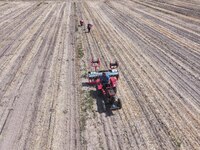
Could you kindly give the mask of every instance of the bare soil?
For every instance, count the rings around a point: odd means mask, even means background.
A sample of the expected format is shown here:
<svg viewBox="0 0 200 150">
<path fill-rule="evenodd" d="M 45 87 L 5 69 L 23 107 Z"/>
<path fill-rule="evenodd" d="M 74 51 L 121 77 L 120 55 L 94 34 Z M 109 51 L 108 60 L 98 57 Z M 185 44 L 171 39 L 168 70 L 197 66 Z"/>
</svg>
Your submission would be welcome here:
<svg viewBox="0 0 200 150">
<path fill-rule="evenodd" d="M 149 1 L 145 0 L 68 0 L 66 1 L 0 1 L 0 149 L 4 150 L 23 149 L 41 149 L 70 150 L 85 149 L 96 150 L 100 149 L 143 150 L 159 150 L 163 149 L 172 150 L 200 150 L 200 2 L 196 0 L 153 0 Z M 92 58 L 100 58 L 102 65 L 100 69 L 108 69 L 110 61 L 118 60 L 120 75 L 117 94 L 122 100 L 122 109 L 115 111 L 103 111 L 102 102 L 103 98 L 95 92 L 95 87 L 87 86 L 87 72 L 92 70 L 89 63 Z M 94 25 L 90 33 L 87 33 L 86 24 L 91 21 Z M 79 19 L 84 19 L 84 26 L 79 26 Z"/>
</svg>

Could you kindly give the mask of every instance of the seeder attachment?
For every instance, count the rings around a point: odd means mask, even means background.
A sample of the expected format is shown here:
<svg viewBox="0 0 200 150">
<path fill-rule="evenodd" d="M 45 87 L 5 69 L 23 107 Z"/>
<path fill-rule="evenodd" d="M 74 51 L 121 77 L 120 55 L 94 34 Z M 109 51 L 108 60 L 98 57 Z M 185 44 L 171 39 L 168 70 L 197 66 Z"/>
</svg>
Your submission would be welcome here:
<svg viewBox="0 0 200 150">
<path fill-rule="evenodd" d="M 91 65 L 94 69 L 96 72 L 98 70 L 100 66 L 100 62 L 99 58 L 97 59 L 92 59 L 91 61 Z"/>
<path fill-rule="evenodd" d="M 113 62 L 115 63 L 110 62 L 110 69 L 115 69 L 119 67 L 117 66 L 119 66 L 117 61 Z"/>
<path fill-rule="evenodd" d="M 104 72 L 110 76 L 111 77 L 116 77 L 118 80 L 119 76 L 119 73 L 117 69 L 111 69 L 113 70 L 110 69 L 108 70 L 104 70 L 96 71 L 88 72 L 88 76 L 89 84 L 96 84 L 96 81 L 103 73 Z"/>
</svg>

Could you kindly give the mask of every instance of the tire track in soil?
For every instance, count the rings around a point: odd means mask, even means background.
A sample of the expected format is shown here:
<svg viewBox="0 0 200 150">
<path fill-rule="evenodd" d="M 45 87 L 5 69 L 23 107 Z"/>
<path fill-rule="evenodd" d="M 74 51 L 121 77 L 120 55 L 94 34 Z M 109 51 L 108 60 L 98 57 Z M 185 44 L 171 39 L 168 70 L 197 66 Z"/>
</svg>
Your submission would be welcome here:
<svg viewBox="0 0 200 150">
<path fill-rule="evenodd" d="M 2 52 L 0 56 L 1 58 L 4 54 L 5 56 L 5 52 L 8 53 L 10 49 L 9 49 L 14 43 L 17 39 L 18 37 L 19 39 L 20 35 L 24 35 L 22 33 L 34 22 L 37 17 L 39 17 L 39 13 L 38 13 L 36 8 L 38 7 L 36 6 L 35 8 L 31 9 L 26 13 L 22 13 L 25 15 L 20 18 L 24 21 L 21 21 L 19 18 L 19 23 L 17 23 L 17 25 L 16 30 L 13 30 L 13 28 L 11 25 L 10 29 L 8 25 L 8 32 L 6 29 L 2 30 L 6 33 L 2 32 L 4 36 L 8 37 L 7 36 L 9 35 L 10 37 L 7 38 L 8 44 L 5 43 L 5 47 L 4 45 Z M 22 26 L 25 21 L 26 23 L 26 19 L 23 18 L 27 16 L 28 15 L 30 16 L 28 17 L 33 17 L 32 15 L 34 15 L 34 12 L 38 14 L 38 16 L 34 16 L 36 17 L 34 18 L 28 22 L 27 21 L 27 25 L 23 26 Z M 5 41 L 4 37 L 2 40 L 1 38 L 1 42 Z M 12 34 L 16 35 L 12 39 Z M 40 10 L 41 8 L 41 14 L 43 10 L 44 11 L 44 7 L 42 11 L 41 7 Z M 14 31 L 16 31 L 17 29 L 17 32 Z M 14 26 L 16 26 L 15 24 Z M 9 44 L 10 43 L 12 44 Z"/>
<path fill-rule="evenodd" d="M 39 106 L 38 104 L 38 111 L 36 111 L 35 120 L 32 122 L 36 121 L 37 127 L 38 128 L 34 128 L 34 126 L 33 126 L 32 133 L 35 134 L 42 132 L 41 135 L 41 141 L 39 142 L 32 140 L 30 141 L 34 141 L 36 143 L 36 147 L 41 147 L 41 145 L 45 145 L 49 150 L 51 146 L 51 145 L 53 130 L 54 123 L 54 119 L 53 117 L 55 112 L 55 108 L 53 107 L 55 99 L 58 93 L 58 87 L 59 81 L 58 83 L 59 76 L 59 72 L 60 72 L 58 63 L 59 65 L 60 63 L 59 52 L 56 48 L 57 44 L 56 44 L 58 37 L 58 33 L 60 29 L 61 25 L 61 21 L 63 17 L 63 12 L 65 5 L 61 5 L 61 3 L 57 10 L 54 27 L 51 29 L 54 29 L 52 34 L 54 35 L 49 34 L 52 36 L 50 43 L 52 43 L 48 49 L 52 50 L 46 54 L 50 53 L 49 54 L 50 59 L 51 60 L 47 59 L 48 60 L 45 66 L 47 66 L 46 70 L 50 70 L 44 72 L 44 76 L 43 80 L 46 78 L 49 78 L 49 82 L 47 79 L 46 84 L 46 88 L 47 86 L 48 88 L 46 92 L 49 94 L 45 94 L 45 87 L 43 88 L 44 94 L 40 94 L 42 100 L 42 97 L 44 97 L 42 103 L 41 101 Z M 43 120 L 42 124 L 38 119 Z M 44 85 L 40 85 L 44 87 L 45 83 L 45 81 L 44 81 Z M 41 109 L 45 106 L 46 106 L 45 109 Z M 40 99 L 40 97 L 37 98 Z"/>
<path fill-rule="evenodd" d="M 20 72 L 22 76 L 23 74 L 26 75 L 26 73 L 23 73 L 22 69 L 23 71 L 23 69 L 21 65 L 24 61 L 21 57 L 21 64 L 19 61 L 19 64 L 17 68 L 16 69 L 15 71 L 13 67 L 12 69 L 16 72 L 13 73 L 13 76 L 10 76 L 11 79 L 8 78 L 8 76 L 6 80 L 6 78 L 3 80 L 1 81 L 4 81 L 4 84 L 7 85 L 5 89 L 1 90 L 3 91 L 2 95 L 3 93 L 2 97 L 2 99 L 5 93 L 6 95 L 7 90 L 11 87 L 9 86 L 14 86 L 11 84 L 14 80 L 16 83 L 16 79 L 15 78 L 19 77 Z M 24 59 L 28 57 L 29 54 L 30 56 L 31 52 L 28 52 L 29 48 L 33 46 L 35 42 L 34 40 L 38 38 L 39 37 L 41 32 L 42 32 L 42 28 L 36 28 L 37 32 L 36 31 L 35 36 L 32 37 L 30 41 L 27 40 L 28 43 L 27 44 L 25 43 L 23 44 L 27 47 L 23 47 L 25 49 L 23 49 L 22 50 L 26 49 L 25 50 L 25 53 L 27 50 L 26 56 L 25 54 L 23 55 L 24 57 L 23 56 Z M 43 29 L 45 24 L 43 24 L 44 22 L 47 23 L 48 19 L 44 20 L 41 25 L 43 25 Z M 9 79 L 10 81 L 6 83 L 6 81 Z M 2 103 L 5 103 L 3 102 L 5 101 L 1 100 Z M 18 84 L 20 85 L 19 90 L 22 85 Z M 23 84 L 23 79 L 22 82 Z M 51 12 L 50 14 L 52 14 Z M 19 56 L 18 58 L 20 58 Z"/>
<path fill-rule="evenodd" d="M 6 53 L 10 51 L 11 49 L 12 51 L 12 53 L 10 54 L 4 54 L 1 62 L 2 66 L 1 65 L 1 70 L 5 70 L 6 67 L 8 67 L 8 64 L 13 61 L 16 61 L 16 58 L 20 59 L 20 57 L 22 57 L 21 60 L 25 55 L 19 50 L 23 50 L 22 45 L 26 45 L 23 43 L 28 42 L 28 40 L 24 42 L 23 40 L 27 38 L 29 37 L 27 36 L 31 36 L 27 33 L 30 33 L 34 30 L 28 31 L 30 30 L 24 30 L 18 34 L 21 35 L 23 33 L 25 33 L 21 36 L 19 37 L 22 38 L 18 41 L 23 41 L 16 44 L 16 41 L 15 39 L 14 41 L 10 46 L 9 44 L 8 49 L 4 50 L 6 51 Z M 30 25 L 32 22 L 34 26 L 37 23 L 36 21 L 42 17 L 40 17 L 36 19 L 32 18 L 34 19 L 30 22 L 29 21 L 29 25 Z M 35 35 L 33 35 L 33 37 L 31 41 L 30 43 L 29 41 L 29 45 L 33 44 L 34 39 Z M 7 73 L 5 72 L 1 72 L 1 76 L 3 77 L 2 73 L 5 74 Z M 7 68 L 8 72 L 10 68 Z M 33 26 L 29 26 L 31 27 L 33 27 Z M 30 29 L 29 27 L 28 29 Z M 32 29 L 34 28 L 30 28 Z M 15 46 L 16 45 L 16 48 Z"/>
<path fill-rule="evenodd" d="M 19 33 L 16 33 L 12 32 L 11 34 L 15 35 L 15 36 L 11 42 L 8 41 L 7 44 L 5 42 L 1 44 L 6 44 L 6 47 L 3 48 L 3 52 L 4 51 L 1 58 L 1 70 L 4 70 L 7 65 L 8 65 L 10 60 L 13 58 L 17 57 L 17 53 L 19 56 L 21 54 L 23 56 L 19 51 L 19 47 L 24 44 L 25 43 L 23 43 L 26 38 L 28 38 L 29 34 L 26 33 L 31 33 L 33 28 L 33 26 L 31 26 L 31 24 L 34 25 L 38 22 L 35 22 L 40 18 L 43 16 L 41 16 L 39 17 L 39 12 L 37 16 L 35 17 L 37 18 L 33 18 L 33 16 L 31 16 L 33 19 L 29 22 L 28 22 L 27 26 L 26 24 L 22 24 L 21 28 L 22 27 L 23 27 L 20 31 L 19 29 Z M 43 11 L 42 9 L 40 13 L 44 12 L 44 10 Z M 15 41 L 20 41 L 18 42 Z M 17 52 L 18 49 L 18 53 Z"/>
<path fill-rule="evenodd" d="M 32 29 L 34 36 L 26 36 L 31 40 L 28 42 L 21 46 L 25 48 L 20 52 L 27 54 L 20 60 L 21 64 L 12 76 L 13 79 L 4 96 L 3 96 L 5 103 L 6 101 L 12 105 L 11 113 L 7 120 L 0 136 L 0 147 L 7 149 L 11 148 L 28 149 L 39 149 L 43 148 L 52 149 L 65 149 L 69 146 L 72 149 L 80 149 L 79 138 L 78 112 L 77 83 L 77 77 L 73 75 L 77 72 L 74 71 L 76 61 L 75 59 L 74 46 L 68 46 L 69 41 L 72 45 L 76 40 L 70 35 L 74 34 L 74 23 L 70 24 L 70 18 L 73 19 L 72 13 L 70 8 L 71 6 L 71 1 L 66 2 L 51 2 L 48 7 L 44 7 L 42 8 L 44 16 L 40 14 L 42 11 L 37 10 L 36 13 L 41 15 L 35 22 L 41 22 Z M 73 91 L 73 94 L 70 99 L 66 99 Z M 65 110 L 60 109 L 65 104 Z M 70 112 L 69 114 L 66 110 L 66 107 Z M 6 103 L 2 105 L 6 108 Z M 31 34 L 25 31 L 25 34 Z M 61 88 L 62 85 L 67 88 Z M 59 135 L 58 133 L 62 133 L 64 135 Z M 33 19 L 28 16 L 29 20 Z M 64 95 L 59 94 L 61 91 Z M 72 80 L 72 84 L 68 82 Z M 16 122 L 15 118 L 19 118 Z M 69 130 L 66 126 L 70 126 Z M 69 123 L 67 118 L 70 118 Z M 67 105 L 71 103 L 72 106 Z M 60 123 L 60 117 L 62 120 Z M 66 138 L 60 138 L 61 136 Z"/>
<path fill-rule="evenodd" d="M 68 70 L 70 70 L 69 74 L 68 72 L 69 81 L 71 82 L 68 82 L 68 90 L 69 100 L 68 104 L 69 110 L 68 114 L 69 113 L 67 129 L 68 129 L 67 140 L 68 141 L 67 145 L 68 149 L 80 149 L 80 132 L 78 128 L 79 128 L 79 110 L 77 110 L 81 108 L 78 108 L 79 104 L 78 88 L 77 89 L 78 83 L 78 82 L 76 78 L 79 76 L 77 63 L 76 56 L 76 47 L 77 41 L 76 36 L 77 32 L 76 27 L 77 22 L 76 13 L 76 4 L 73 0 L 73 3 L 71 3 L 71 8 L 70 21 L 69 29 L 70 27 L 69 36 L 69 43 L 70 45 L 68 46 L 69 52 L 69 61 Z"/>
<path fill-rule="evenodd" d="M 35 34 L 35 38 L 37 38 L 37 36 L 39 36 L 42 31 L 42 28 L 39 28 L 39 30 L 36 32 L 36 34 Z M 52 15 L 52 13 L 50 13 L 51 15 L 48 16 L 47 19 L 45 19 L 45 21 L 43 22 L 43 28 L 45 24 L 44 23 L 47 23 L 48 20 L 50 16 Z M 25 104 L 27 104 L 27 102 L 24 102 L 24 105 L 27 106 Z M 18 113 L 12 115 L 18 115 Z M 18 85 L 19 89 L 21 88 Z M 39 56 L 39 55 L 36 55 L 36 56 Z M 12 83 L 11 86 L 13 86 Z M 24 111 L 21 110 L 22 112 Z M 33 43 L 31 43 L 32 45 Z M 41 46 L 40 48 L 42 48 Z M 27 50 L 27 48 L 25 50 Z M 18 103 L 19 105 L 21 105 Z M 19 73 L 19 70 L 18 70 Z M 32 95 L 29 95 L 32 96 Z M 20 99 L 18 100 L 19 101 Z M 27 53 L 27 54 L 29 54 Z M 30 44 L 30 43 L 29 43 Z M 40 52 L 41 53 L 41 52 Z M 34 66 L 35 67 L 35 66 Z M 19 69 L 20 69 L 20 68 Z M 16 73 L 17 74 L 17 73 Z M 12 87 L 13 88 L 13 87 Z M 21 113 L 21 112 L 20 112 Z M 12 132 L 12 131 L 11 132 Z"/>
<path fill-rule="evenodd" d="M 1 12 L 2 10 L 2 16 L 0 16 L 0 18 L 1 24 L 7 21 L 8 20 L 10 20 L 13 16 L 14 18 L 16 14 L 17 16 L 19 12 L 20 14 L 22 10 L 23 12 L 24 4 L 23 5 L 18 3 L 11 3 L 13 4 L 9 3 L 6 8 L 0 10 Z M 25 9 L 27 10 L 27 5 L 26 5 Z M 30 7 L 28 7 L 28 8 L 32 8 Z"/>
</svg>

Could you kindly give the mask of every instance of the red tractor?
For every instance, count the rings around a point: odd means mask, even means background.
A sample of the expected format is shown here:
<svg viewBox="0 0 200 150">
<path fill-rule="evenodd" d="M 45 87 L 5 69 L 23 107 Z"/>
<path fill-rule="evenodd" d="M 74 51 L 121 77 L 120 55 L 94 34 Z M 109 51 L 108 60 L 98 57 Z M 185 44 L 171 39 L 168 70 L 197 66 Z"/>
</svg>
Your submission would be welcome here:
<svg viewBox="0 0 200 150">
<path fill-rule="evenodd" d="M 110 69 L 106 70 L 97 70 L 98 67 L 99 69 L 100 62 L 98 58 L 98 61 L 94 61 L 94 60 L 91 61 L 92 65 L 95 69 L 95 71 L 88 72 L 88 76 L 89 82 L 90 85 L 94 85 L 96 86 L 96 90 L 99 94 L 100 95 L 104 97 L 103 101 L 102 101 L 104 109 L 106 110 L 107 109 L 114 110 L 123 108 L 122 107 L 121 99 L 117 98 L 116 92 L 117 94 L 117 82 L 119 77 L 119 73 L 117 69 L 118 65 L 118 62 L 110 63 Z M 106 82 L 102 79 L 105 78 Z"/>
</svg>

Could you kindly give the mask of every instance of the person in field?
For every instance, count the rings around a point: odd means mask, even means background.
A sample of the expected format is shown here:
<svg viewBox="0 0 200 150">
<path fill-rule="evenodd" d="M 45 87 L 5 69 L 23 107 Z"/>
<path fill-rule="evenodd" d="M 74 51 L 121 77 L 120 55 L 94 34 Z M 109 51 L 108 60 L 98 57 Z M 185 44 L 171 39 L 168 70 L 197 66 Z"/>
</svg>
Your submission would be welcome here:
<svg viewBox="0 0 200 150">
<path fill-rule="evenodd" d="M 80 26 L 83 26 L 84 22 L 83 20 L 84 19 L 80 20 Z"/>
<path fill-rule="evenodd" d="M 90 23 L 89 22 L 87 26 L 88 32 L 89 34 L 93 25 Z"/>
</svg>

